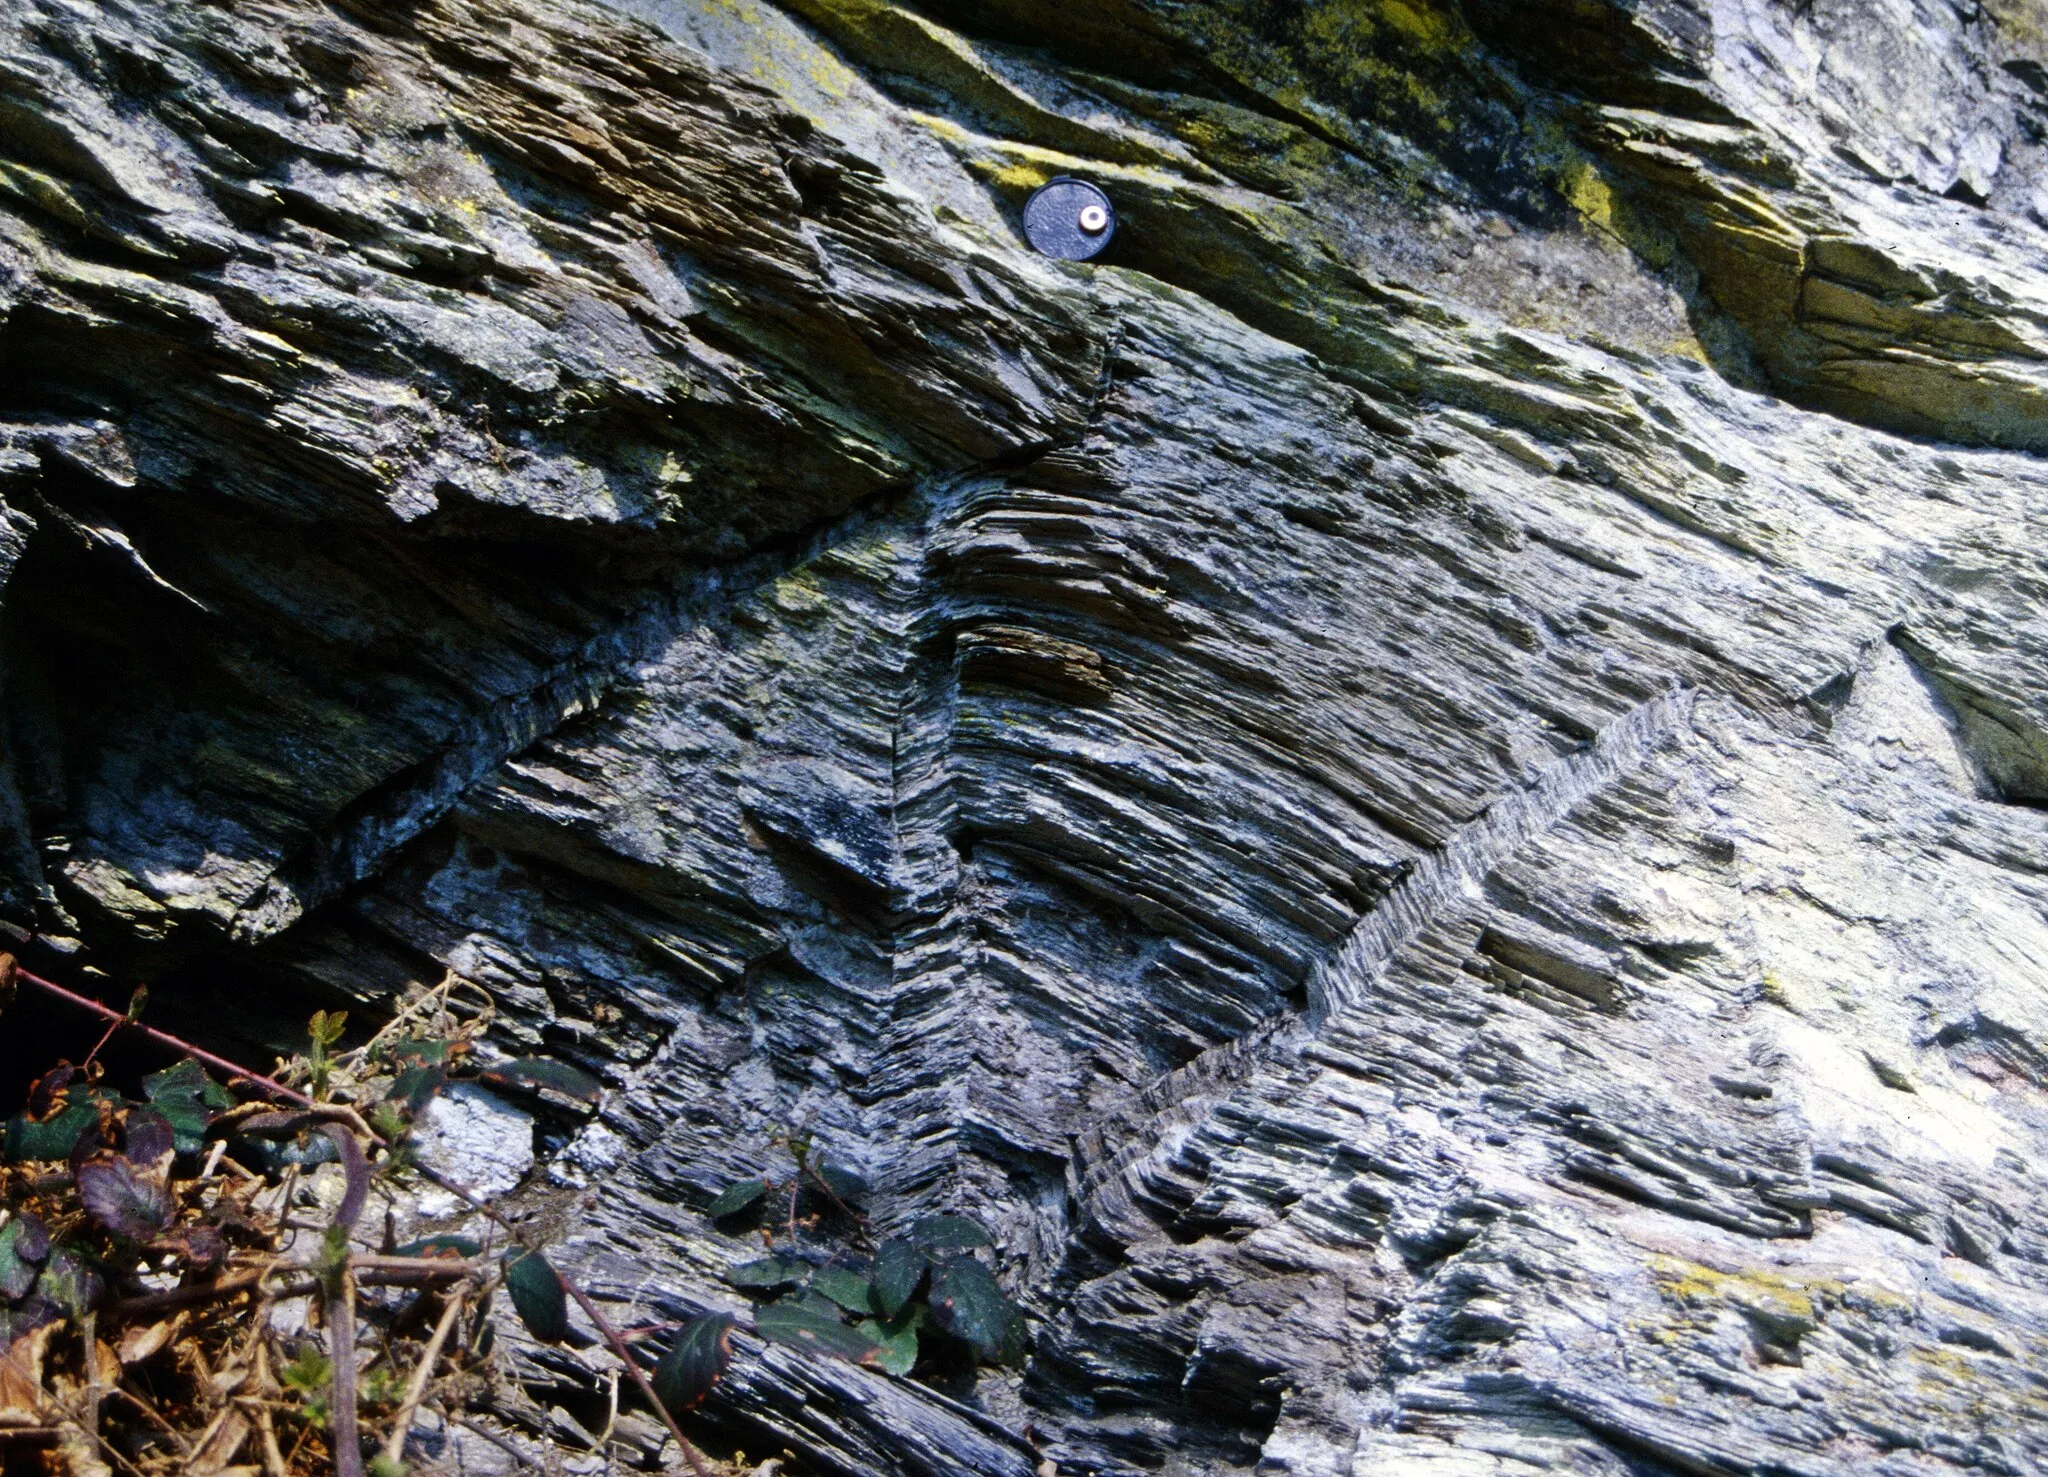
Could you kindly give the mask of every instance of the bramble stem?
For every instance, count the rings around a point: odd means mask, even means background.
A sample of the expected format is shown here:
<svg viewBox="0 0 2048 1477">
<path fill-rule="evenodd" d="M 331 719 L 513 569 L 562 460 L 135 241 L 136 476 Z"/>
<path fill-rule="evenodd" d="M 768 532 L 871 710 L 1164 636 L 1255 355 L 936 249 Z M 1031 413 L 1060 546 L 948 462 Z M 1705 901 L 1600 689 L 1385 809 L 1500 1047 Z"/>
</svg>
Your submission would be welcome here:
<svg viewBox="0 0 2048 1477">
<path fill-rule="evenodd" d="M 337 1291 L 326 1299 L 332 1355 L 331 1411 L 334 1452 L 335 1477 L 363 1477 L 357 1405 L 355 1349 L 355 1287 L 345 1260 L 337 1272 Z"/>
<path fill-rule="evenodd" d="M 619 1332 L 603 1315 L 586 1293 L 569 1278 L 557 1270 L 556 1274 L 563 1286 L 604 1338 L 615 1356 L 623 1362 L 629 1375 L 677 1442 L 697 1477 L 713 1477 L 702 1456 L 683 1434 L 673 1416 L 659 1398 L 646 1374 L 631 1354 Z"/>
<path fill-rule="evenodd" d="M 244 1079 L 271 1094 L 310 1107 L 312 1099 L 264 1075 L 252 1071 L 170 1034 L 130 1019 L 126 1014 L 20 968 L 9 955 L 0 955 L 0 973 L 7 973 L 47 994 L 95 1014 L 116 1028 L 125 1025 L 156 1042 L 188 1055 L 235 1078 Z"/>
<path fill-rule="evenodd" d="M 853 1227 L 857 1247 L 862 1250 L 872 1252 L 875 1245 L 865 1230 L 865 1219 L 851 1208 L 833 1189 L 820 1172 L 807 1163 L 801 1163 L 800 1167 L 833 1204 L 848 1220 Z"/>
<path fill-rule="evenodd" d="M 170 1034 L 145 1025 L 97 1001 L 19 968 L 12 955 L 0 953 L 0 986 L 15 978 L 117 1025 L 127 1025 L 148 1038 L 276 1096 L 305 1107 L 316 1106 L 309 1096 Z M 346 1260 L 339 1271 L 341 1297 L 329 1298 L 331 1331 L 335 1345 L 334 1415 L 337 1477 L 363 1477 L 356 1417 L 353 1354 L 353 1276 Z M 619 1334 L 582 1289 L 560 1269 L 553 1269 L 564 1289 L 590 1319 L 661 1420 L 698 1477 L 713 1477 L 701 1454 L 681 1430 Z M 412 1168 L 435 1186 L 452 1193 L 506 1231 L 514 1242 L 533 1250 L 522 1231 L 469 1188 L 420 1164 Z M 373 1143 L 388 1149 L 391 1143 L 356 1119 Z M 201 1298 L 241 1288 L 225 1286 L 232 1278 L 208 1288 Z M 341 1377 L 345 1366 L 350 1376 L 345 1382 Z"/>
</svg>

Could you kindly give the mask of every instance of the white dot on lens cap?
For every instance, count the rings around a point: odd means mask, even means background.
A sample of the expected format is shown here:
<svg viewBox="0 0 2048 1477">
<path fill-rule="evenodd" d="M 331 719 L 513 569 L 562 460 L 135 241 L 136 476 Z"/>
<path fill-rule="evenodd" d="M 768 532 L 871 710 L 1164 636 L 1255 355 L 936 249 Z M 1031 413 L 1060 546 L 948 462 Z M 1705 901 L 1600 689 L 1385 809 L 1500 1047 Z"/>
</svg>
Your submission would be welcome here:
<svg viewBox="0 0 2048 1477">
<path fill-rule="evenodd" d="M 1090 204 L 1079 211 L 1078 224 L 1083 231 L 1090 234 L 1098 234 L 1107 228 L 1108 222 L 1108 212 L 1100 205 Z"/>
</svg>

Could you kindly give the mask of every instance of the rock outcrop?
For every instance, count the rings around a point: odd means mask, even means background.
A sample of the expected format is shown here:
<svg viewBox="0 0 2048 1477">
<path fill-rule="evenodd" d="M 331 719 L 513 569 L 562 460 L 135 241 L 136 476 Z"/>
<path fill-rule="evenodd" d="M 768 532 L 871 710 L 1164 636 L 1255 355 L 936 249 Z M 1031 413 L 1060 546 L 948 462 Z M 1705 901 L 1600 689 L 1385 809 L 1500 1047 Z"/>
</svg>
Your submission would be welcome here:
<svg viewBox="0 0 2048 1477">
<path fill-rule="evenodd" d="M 2048 1463 L 2048 804 L 2048 184 L 2048 18 L 2023 0 L 921 0 L 0 0 L 0 808 L 6 912 L 74 977 L 155 983 L 153 1008 L 245 1051 L 283 1044 L 306 1012 L 456 973 L 495 994 L 501 1045 L 572 1059 L 612 1088 L 596 1116 L 539 1123 L 568 1266 L 649 1320 L 733 1304 L 704 1205 L 796 1121 L 872 1180 L 884 1221 L 953 1208 L 986 1220 L 1035 1336 L 1028 1365 L 939 1389 L 742 1339 L 704 1427 L 817 1472 L 1459 1474 L 2036 1472 Z M 1101 184 L 1123 222 L 1110 254 L 1085 266 L 1033 256 L 1016 226 L 1023 199 L 1060 173 Z M 591 1378 L 574 1355 L 528 1353 L 563 1440 Z"/>
</svg>

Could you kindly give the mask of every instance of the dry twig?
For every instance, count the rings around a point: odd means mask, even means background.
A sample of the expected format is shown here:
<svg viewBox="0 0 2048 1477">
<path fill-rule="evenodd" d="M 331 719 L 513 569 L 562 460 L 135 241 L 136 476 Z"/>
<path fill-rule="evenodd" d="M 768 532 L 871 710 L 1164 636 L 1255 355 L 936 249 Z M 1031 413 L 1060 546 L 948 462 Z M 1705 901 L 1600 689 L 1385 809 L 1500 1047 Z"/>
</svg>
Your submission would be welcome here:
<svg viewBox="0 0 2048 1477">
<path fill-rule="evenodd" d="M 394 1464 L 400 1461 L 418 1407 L 449 1337 L 476 1285 L 466 1279 L 447 1294 L 441 1316 L 411 1376 L 383 1451 L 385 1459 Z"/>
<path fill-rule="evenodd" d="M 429 1343 L 411 1376 L 384 1454 L 398 1460 L 443 1350 L 482 1272 L 476 1261 L 344 1254 L 320 1275 L 304 1271 L 275 1281 L 279 1261 L 120 1300 L 106 1310 L 124 1320 L 256 1293 L 253 1363 L 257 1395 L 235 1396 L 224 1414 L 240 1419 L 233 1407 L 246 1404 L 254 1417 L 267 1477 L 289 1477 L 311 1427 L 302 1428 L 289 1453 L 281 1449 L 272 1408 L 278 1393 L 264 1330 L 271 1302 L 319 1293 L 326 1308 L 332 1364 L 330 1414 L 335 1477 L 362 1477 L 355 1355 L 357 1285 L 419 1285 L 456 1279 Z M 333 1141 L 349 1179 L 343 1202 L 328 1231 L 350 1229 L 362 1205 L 367 1178 L 364 1144 L 390 1151 L 394 1145 L 346 1104 L 318 1101 L 273 1076 L 259 1073 L 136 1019 L 134 1006 L 125 1013 L 18 967 L 12 957 L 0 952 L 0 988 L 16 980 L 105 1020 L 107 1037 L 124 1028 L 225 1074 L 230 1085 L 243 1083 L 296 1108 L 285 1114 L 260 1103 L 246 1103 L 214 1119 L 210 1129 L 284 1133 L 310 1128 Z M 550 1268 L 619 1361 L 698 1477 L 712 1477 L 711 1469 L 657 1395 L 626 1341 L 574 1279 Z M 407 1004 L 367 1045 L 336 1059 L 356 1067 L 420 1018 L 453 1019 L 452 997 L 457 987 L 477 988 L 452 975 Z M 507 1233 L 511 1243 L 536 1252 L 527 1233 L 467 1186 L 420 1164 L 411 1166 L 423 1179 L 457 1197 Z M 276 1227 L 290 1229 L 287 1212 L 299 1178 L 296 1165 L 286 1172 L 276 1192 Z M 196 1449 L 140 1398 L 121 1390 L 189 1459 Z M 95 1412 L 101 1395 L 93 1342 L 87 1337 L 87 1406 Z M 819 1188 L 859 1226 L 859 1220 L 815 1171 Z M 493 1008 L 486 994 L 475 1018 L 457 1030 L 473 1030 Z M 221 1157 L 217 1147 L 201 1179 L 210 1184 Z M 271 1196 L 266 1190 L 247 1203 L 252 1212 Z M 97 1444 L 96 1419 L 87 1419 L 84 1432 Z M 237 1167 L 250 1184 L 261 1178 Z M 29 1434 L 17 1430 L 0 1434 L 17 1439 Z"/>
</svg>

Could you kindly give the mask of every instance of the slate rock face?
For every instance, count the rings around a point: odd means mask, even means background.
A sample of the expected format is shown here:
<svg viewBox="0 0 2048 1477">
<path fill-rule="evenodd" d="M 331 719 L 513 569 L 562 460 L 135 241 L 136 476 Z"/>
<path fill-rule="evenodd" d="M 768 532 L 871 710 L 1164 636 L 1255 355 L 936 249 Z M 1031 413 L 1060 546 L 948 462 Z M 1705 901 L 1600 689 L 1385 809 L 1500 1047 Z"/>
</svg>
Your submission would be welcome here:
<svg viewBox="0 0 2048 1477">
<path fill-rule="evenodd" d="M 736 1305 L 717 1277 L 737 1250 L 700 1212 L 796 1121 L 871 1180 L 885 1225 L 943 1209 L 980 1216 L 1034 1331 L 1029 1363 L 939 1389 L 741 1339 L 706 1426 L 819 1471 L 1428 1473 L 2029 1473 L 2048 1457 L 2048 614 L 2036 551 L 2047 532 L 2048 34 L 2033 6 L 1906 0 L 1356 0 L 923 0 L 278 0 L 188 4 L 0 2 L 0 681 L 6 910 L 74 969 L 157 981 L 153 1007 L 258 1053 L 318 1004 L 375 1004 L 451 971 L 497 996 L 500 1046 L 574 1060 L 612 1088 L 595 1118 L 541 1124 L 546 1176 L 576 1190 L 563 1261 L 644 1320 Z M 1028 193 L 1058 173 L 1094 179 L 1118 207 L 1114 247 L 1086 266 L 1034 257 L 1017 226 Z M 535 1379 L 591 1383 L 569 1356 L 532 1355 Z"/>
</svg>

